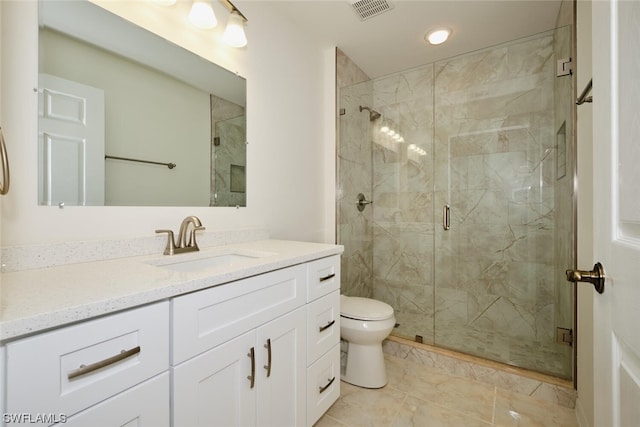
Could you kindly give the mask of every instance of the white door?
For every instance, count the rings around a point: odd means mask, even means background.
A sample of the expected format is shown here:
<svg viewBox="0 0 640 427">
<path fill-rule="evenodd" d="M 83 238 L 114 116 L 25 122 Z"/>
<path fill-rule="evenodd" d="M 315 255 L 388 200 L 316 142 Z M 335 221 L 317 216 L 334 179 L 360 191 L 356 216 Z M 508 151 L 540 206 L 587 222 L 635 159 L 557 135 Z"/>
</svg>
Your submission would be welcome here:
<svg viewBox="0 0 640 427">
<path fill-rule="evenodd" d="M 592 1 L 593 73 L 594 211 L 595 261 L 600 261 L 604 266 L 606 280 L 604 294 L 594 296 L 594 341 L 595 425 L 628 427 L 640 425 L 640 305 L 640 280 L 634 273 L 640 266 L 640 115 L 640 2 L 636 0 L 615 0 L 611 1 Z"/>
<path fill-rule="evenodd" d="M 303 307 L 261 326 L 258 330 L 257 341 L 261 356 L 257 362 L 259 372 L 257 376 L 258 390 L 258 426 L 269 427 L 304 426 L 306 421 L 306 309 Z"/>
<path fill-rule="evenodd" d="M 39 74 L 39 121 L 38 125 L 39 177 L 39 203 L 47 205 L 63 203 L 67 205 L 104 205 L 104 157 L 105 153 L 104 92 L 99 89 L 50 75 Z"/>
</svg>

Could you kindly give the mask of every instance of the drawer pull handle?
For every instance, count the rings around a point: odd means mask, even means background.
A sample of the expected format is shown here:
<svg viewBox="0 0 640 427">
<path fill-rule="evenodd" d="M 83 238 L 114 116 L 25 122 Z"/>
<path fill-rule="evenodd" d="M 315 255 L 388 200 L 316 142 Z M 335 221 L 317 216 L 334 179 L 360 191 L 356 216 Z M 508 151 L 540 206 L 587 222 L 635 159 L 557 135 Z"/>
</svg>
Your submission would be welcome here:
<svg viewBox="0 0 640 427">
<path fill-rule="evenodd" d="M 116 355 L 89 365 L 80 365 L 80 367 L 68 373 L 68 379 L 71 380 L 78 377 L 92 372 L 115 363 L 130 357 L 141 352 L 140 346 L 138 346 L 129 350 L 122 350 L 120 354 Z"/>
<path fill-rule="evenodd" d="M 325 330 L 329 328 L 335 324 L 335 320 L 333 320 L 328 323 L 328 324 L 324 326 L 320 326 L 319 328 L 319 332 L 323 332 Z"/>
<path fill-rule="evenodd" d="M 8 193 L 10 184 L 10 179 L 8 158 L 6 150 L 6 144 L 3 136 L 1 126 L 0 129 L 0 161 L 2 169 L 2 180 L 0 183 L 0 195 L 4 195 Z"/>
<path fill-rule="evenodd" d="M 335 380 L 336 378 L 335 376 L 327 381 L 330 381 L 323 387 L 319 387 L 319 393 L 321 394 L 329 388 Z"/>
<path fill-rule="evenodd" d="M 250 388 L 253 389 L 255 384 L 255 352 L 254 347 L 251 347 L 250 351 L 247 355 L 251 360 L 251 375 L 246 378 L 250 381 Z"/>
<path fill-rule="evenodd" d="M 271 344 L 271 340 L 267 338 L 267 343 L 263 346 L 267 349 L 268 355 L 268 360 L 267 365 L 264 365 L 264 367 L 267 371 L 267 378 L 269 378 L 271 373 L 272 359 Z"/>
<path fill-rule="evenodd" d="M 322 282 L 328 280 L 329 280 L 335 277 L 335 274 L 333 273 L 331 274 L 330 274 L 326 276 L 320 278 L 320 282 Z"/>
</svg>

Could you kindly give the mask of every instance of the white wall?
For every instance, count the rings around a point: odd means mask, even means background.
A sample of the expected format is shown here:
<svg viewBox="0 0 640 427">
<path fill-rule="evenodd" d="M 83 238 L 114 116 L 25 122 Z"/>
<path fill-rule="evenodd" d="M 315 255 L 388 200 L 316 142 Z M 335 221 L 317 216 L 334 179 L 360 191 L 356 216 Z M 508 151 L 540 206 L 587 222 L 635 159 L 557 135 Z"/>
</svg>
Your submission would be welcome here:
<svg viewBox="0 0 640 427">
<path fill-rule="evenodd" d="M 104 2 L 111 9 L 175 42 L 179 43 L 247 78 L 247 112 L 248 128 L 247 179 L 248 183 L 247 208 L 67 207 L 63 208 L 37 206 L 36 155 L 37 98 L 33 91 L 37 86 L 37 2 L 12 2 L 2 1 L 2 95 L 3 127 L 6 131 L 12 163 L 12 191 L 2 203 L 2 246 L 66 241 L 153 235 L 156 228 L 176 228 L 185 215 L 198 215 L 209 230 L 260 226 L 270 229 L 273 238 L 332 242 L 334 234 L 334 163 L 335 103 L 332 68 L 333 48 L 306 38 L 289 22 L 284 21 L 271 11 L 267 1 L 243 2 L 240 9 L 249 19 L 247 27 L 248 47 L 239 51 L 221 46 L 218 35 L 204 34 L 188 26 L 176 8 L 163 9 L 150 2 Z M 226 16 L 224 10 L 219 15 L 223 23 Z"/>
</svg>

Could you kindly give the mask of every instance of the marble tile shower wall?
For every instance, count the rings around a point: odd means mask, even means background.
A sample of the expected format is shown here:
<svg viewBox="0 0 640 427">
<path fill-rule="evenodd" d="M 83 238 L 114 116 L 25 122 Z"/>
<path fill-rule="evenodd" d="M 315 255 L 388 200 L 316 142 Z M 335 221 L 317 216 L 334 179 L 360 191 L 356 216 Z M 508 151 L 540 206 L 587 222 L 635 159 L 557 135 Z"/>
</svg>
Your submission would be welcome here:
<svg viewBox="0 0 640 427">
<path fill-rule="evenodd" d="M 219 145 L 213 145 L 215 183 L 212 206 L 246 206 L 246 120 L 244 115 L 222 121 L 218 121 L 215 126 L 215 134 L 219 141 Z"/>
<path fill-rule="evenodd" d="M 412 338 L 419 334 L 426 342 L 568 378 L 572 358 L 559 356 L 554 333 L 559 311 L 554 301 L 557 283 L 554 240 L 555 214 L 556 149 L 554 114 L 555 57 L 552 31 L 537 37 L 492 48 L 410 70 L 341 89 L 340 107 L 359 115 L 355 121 L 343 115 L 340 120 L 339 179 L 341 202 L 339 206 L 340 242 L 345 245 L 345 293 L 375 297 L 394 306 L 399 324 L 395 334 Z M 372 173 L 373 209 L 358 213 L 353 207 L 355 194 L 347 194 L 347 187 L 367 188 L 368 173 Z M 370 123 L 366 113 L 357 113 L 357 106 L 369 102 L 383 117 Z M 442 230 L 442 209 L 445 204 L 451 205 L 451 231 Z M 383 126 L 393 129 L 404 138 L 400 142 L 379 131 Z M 366 165 L 368 143 L 372 152 L 372 171 Z M 373 273 L 372 292 L 365 282 L 370 268 Z M 350 170 L 355 164 L 360 172 Z"/>
<path fill-rule="evenodd" d="M 246 120 L 244 107 L 211 94 L 210 100 L 211 104 L 212 124 L 211 159 L 211 183 L 210 206 L 246 206 L 246 192 L 233 188 L 231 184 L 232 176 L 232 165 L 242 168 L 246 168 Z M 218 138 L 219 142 L 216 146 L 214 138 Z M 240 175 L 241 180 L 245 177 Z"/>
</svg>

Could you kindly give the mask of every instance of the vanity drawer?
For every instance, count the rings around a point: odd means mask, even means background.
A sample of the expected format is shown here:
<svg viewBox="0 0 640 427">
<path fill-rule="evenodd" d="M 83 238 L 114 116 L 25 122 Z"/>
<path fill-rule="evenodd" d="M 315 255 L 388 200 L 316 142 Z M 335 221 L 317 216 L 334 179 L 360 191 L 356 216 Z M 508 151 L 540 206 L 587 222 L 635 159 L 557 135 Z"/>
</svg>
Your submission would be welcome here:
<svg viewBox="0 0 640 427">
<path fill-rule="evenodd" d="M 340 341 L 340 292 L 336 290 L 325 296 L 314 301 L 307 306 L 307 360 L 311 363 L 324 354 Z"/>
<path fill-rule="evenodd" d="M 7 344 L 7 404 L 6 411 L 12 413 L 62 413 L 69 416 L 116 394 L 168 369 L 169 339 L 167 332 L 169 325 L 169 310 L 168 301 L 126 311 L 44 333 Z"/>
<path fill-rule="evenodd" d="M 305 304 L 306 265 L 295 266 L 203 290 L 173 299 L 173 345 L 172 362 L 174 366 L 245 332 Z"/>
<path fill-rule="evenodd" d="M 340 289 L 340 255 L 324 258 L 308 263 L 308 284 L 307 303 L 333 291 Z"/>
<path fill-rule="evenodd" d="M 312 426 L 329 408 L 340 396 L 340 344 L 336 344 L 333 348 L 307 369 L 307 425 Z"/>
<path fill-rule="evenodd" d="M 66 427 L 108 426 L 166 427 L 170 427 L 170 382 L 169 373 L 165 372 L 92 407 L 69 418 L 62 424 Z"/>
</svg>

